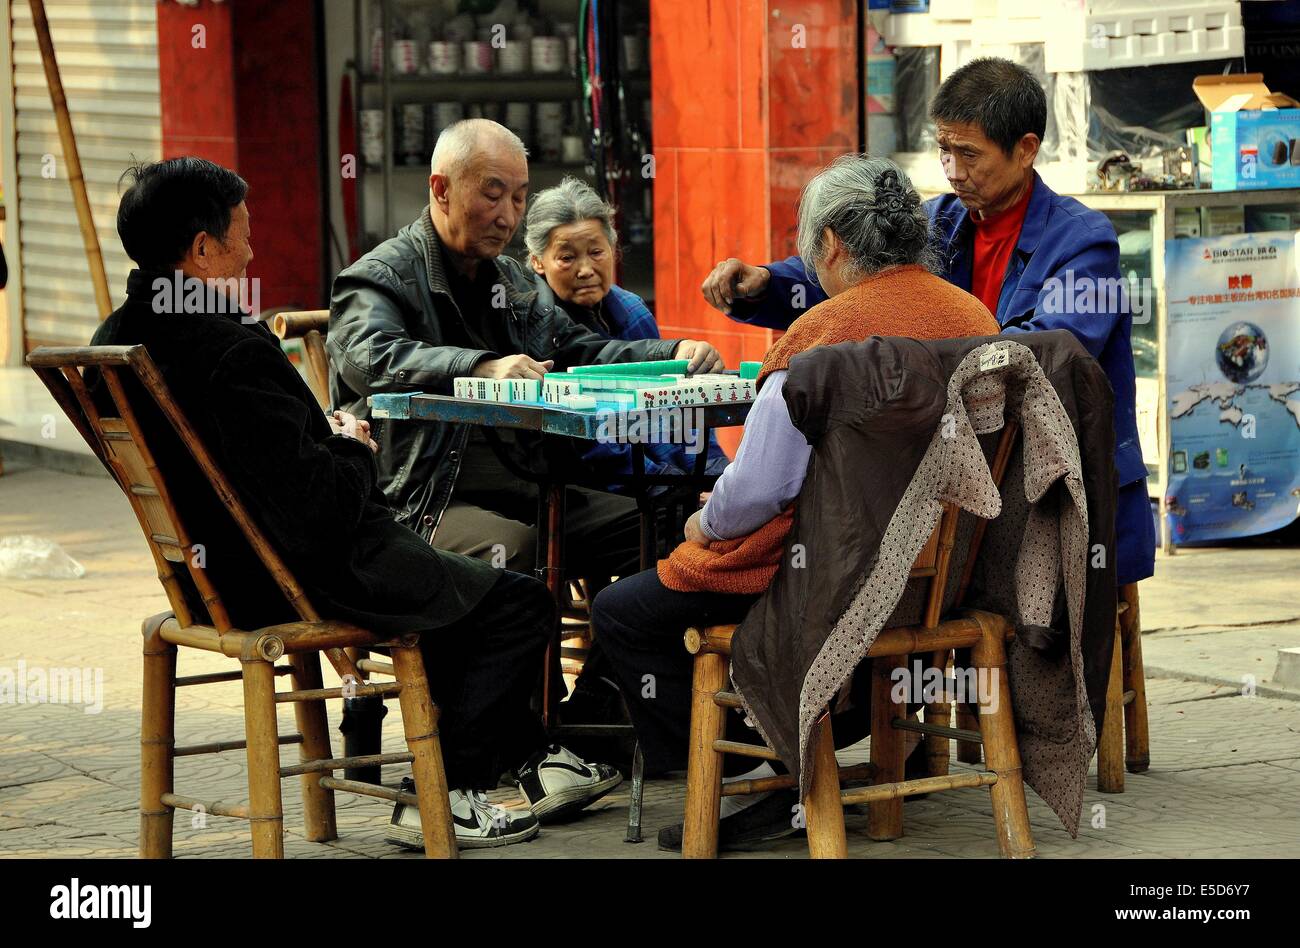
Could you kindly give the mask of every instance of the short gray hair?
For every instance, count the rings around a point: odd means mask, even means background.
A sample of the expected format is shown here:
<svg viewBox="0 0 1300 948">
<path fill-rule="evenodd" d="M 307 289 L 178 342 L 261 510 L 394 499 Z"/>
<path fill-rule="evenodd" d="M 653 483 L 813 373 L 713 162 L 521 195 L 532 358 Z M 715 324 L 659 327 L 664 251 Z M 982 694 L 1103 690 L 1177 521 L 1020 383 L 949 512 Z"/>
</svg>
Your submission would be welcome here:
<svg viewBox="0 0 1300 948">
<path fill-rule="evenodd" d="M 526 159 L 528 152 L 522 140 L 505 126 L 488 119 L 475 118 L 459 120 L 446 127 L 439 135 L 430 160 L 430 173 L 453 177 L 462 172 L 472 159 L 475 152 L 489 142 L 516 151 Z"/>
<path fill-rule="evenodd" d="M 937 268 L 938 256 L 931 242 L 927 215 L 907 174 L 887 158 L 853 154 L 840 156 L 810 181 L 801 196 L 798 213 L 798 250 L 810 271 L 825 256 L 824 233 L 828 227 L 841 241 L 850 257 L 852 278 L 861 279 L 892 265 L 919 264 L 934 272 Z"/>
<path fill-rule="evenodd" d="M 602 199 L 592 187 L 577 178 L 566 177 L 559 185 L 539 192 L 534 197 L 525 219 L 525 244 L 530 254 L 540 259 L 549 244 L 552 233 L 556 228 L 588 220 L 594 220 L 600 223 L 613 249 L 617 248 L 617 234 L 613 222 L 615 214 L 614 208 Z"/>
</svg>

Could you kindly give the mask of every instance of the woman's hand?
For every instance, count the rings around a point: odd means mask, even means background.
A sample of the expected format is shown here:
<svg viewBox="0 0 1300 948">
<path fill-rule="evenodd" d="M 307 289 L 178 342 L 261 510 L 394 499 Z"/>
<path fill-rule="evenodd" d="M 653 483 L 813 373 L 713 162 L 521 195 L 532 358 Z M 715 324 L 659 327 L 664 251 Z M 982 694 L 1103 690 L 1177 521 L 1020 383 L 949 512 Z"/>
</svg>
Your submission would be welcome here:
<svg viewBox="0 0 1300 948">
<path fill-rule="evenodd" d="M 693 514 L 688 520 L 685 525 L 684 531 L 686 541 L 699 543 L 706 546 L 711 542 L 710 538 L 705 534 L 701 525 L 703 514 L 702 509 Z"/>
</svg>

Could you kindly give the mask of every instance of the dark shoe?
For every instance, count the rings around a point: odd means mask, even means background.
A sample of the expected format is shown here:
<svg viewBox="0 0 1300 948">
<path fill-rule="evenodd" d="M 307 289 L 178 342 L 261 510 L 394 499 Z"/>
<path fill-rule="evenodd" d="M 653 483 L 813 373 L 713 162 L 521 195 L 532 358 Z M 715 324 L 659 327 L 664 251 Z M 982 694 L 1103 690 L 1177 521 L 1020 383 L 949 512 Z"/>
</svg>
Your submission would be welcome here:
<svg viewBox="0 0 1300 948">
<path fill-rule="evenodd" d="M 590 763 L 580 758 L 563 746 L 554 744 L 533 755 L 517 772 L 518 786 L 533 813 L 540 822 L 557 822 L 572 816 L 614 789 L 623 779 L 616 768 L 607 764 Z"/>
<path fill-rule="evenodd" d="M 803 820 L 797 810 L 797 794 L 794 789 L 772 791 L 769 796 L 737 813 L 720 821 L 718 843 L 720 851 L 744 849 L 794 835 L 803 830 Z M 659 829 L 658 844 L 660 850 L 680 852 L 682 847 L 683 825 L 679 823 Z"/>
<path fill-rule="evenodd" d="M 527 841 L 537 836 L 540 829 L 538 818 L 529 809 L 508 809 L 489 803 L 483 793 L 464 790 L 450 790 L 450 803 L 457 849 L 493 848 Z M 423 850 L 424 842 L 418 808 L 397 802 L 385 835 L 388 841 L 405 848 Z M 401 786 L 402 791 L 415 792 L 414 781 L 404 777 Z"/>
</svg>

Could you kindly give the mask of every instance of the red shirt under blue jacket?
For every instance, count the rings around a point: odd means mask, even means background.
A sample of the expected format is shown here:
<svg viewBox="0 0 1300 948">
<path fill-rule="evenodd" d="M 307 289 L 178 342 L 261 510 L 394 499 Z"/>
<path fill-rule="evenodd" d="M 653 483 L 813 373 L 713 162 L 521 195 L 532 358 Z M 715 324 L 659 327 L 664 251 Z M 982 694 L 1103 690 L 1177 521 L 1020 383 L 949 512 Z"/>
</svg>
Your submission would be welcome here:
<svg viewBox="0 0 1300 948">
<path fill-rule="evenodd" d="M 1116 524 L 1118 583 L 1132 583 L 1154 574 L 1155 526 L 1147 493 L 1146 474 L 1136 427 L 1135 371 L 1130 338 L 1131 316 L 1126 305 L 1117 312 L 1098 312 L 1098 299 L 1075 289 L 1120 278 L 1118 239 L 1108 218 L 1071 197 L 1056 194 L 1035 174 L 1014 249 L 1009 255 L 992 311 L 1005 333 L 1063 329 L 1073 333 L 1103 368 L 1114 390 L 1115 458 L 1119 488 Z M 764 266 L 772 273 L 767 292 L 760 301 L 734 301 L 731 318 L 744 323 L 784 330 L 804 311 L 792 308 L 794 286 L 802 284 L 805 309 L 827 298 L 798 256 Z M 967 291 L 974 290 L 975 222 L 955 194 L 948 194 L 924 202 L 941 259 L 940 276 Z"/>
</svg>

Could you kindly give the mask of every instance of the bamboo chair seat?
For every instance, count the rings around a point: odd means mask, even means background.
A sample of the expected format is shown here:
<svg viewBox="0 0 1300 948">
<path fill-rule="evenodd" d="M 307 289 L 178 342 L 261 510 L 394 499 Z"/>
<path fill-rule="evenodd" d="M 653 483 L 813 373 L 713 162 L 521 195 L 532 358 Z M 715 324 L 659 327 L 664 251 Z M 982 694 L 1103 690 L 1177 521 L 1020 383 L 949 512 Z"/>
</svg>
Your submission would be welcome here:
<svg viewBox="0 0 1300 948">
<path fill-rule="evenodd" d="M 307 840 L 326 841 L 337 839 L 333 792 L 350 792 L 414 804 L 420 814 L 427 857 L 456 858 L 457 852 L 438 732 L 438 708 L 432 703 L 417 636 L 383 637 L 350 623 L 322 618 L 273 546 L 265 537 L 171 395 L 167 385 L 143 346 L 37 348 L 26 359 L 128 498 L 145 535 L 171 609 L 144 621 L 144 680 L 141 731 L 141 857 L 171 857 L 174 810 L 203 808 L 207 813 L 249 820 L 254 857 L 283 857 L 283 812 L 280 779 L 299 776 L 303 795 Z M 199 468 L 300 620 L 248 630 L 234 629 L 219 590 L 188 552 L 203 538 L 190 535 L 168 482 L 169 472 L 160 470 L 126 392 L 124 376 L 138 382 Z M 399 700 L 408 749 L 406 753 L 332 757 L 325 699 L 369 694 Z M 175 746 L 175 689 L 231 681 L 243 682 L 244 739 L 198 745 Z M 249 802 L 232 804 L 174 792 L 174 763 L 177 758 L 240 749 L 247 751 Z M 416 794 L 332 777 L 334 770 L 409 762 L 416 780 Z M 178 653 L 182 647 L 214 652 L 239 660 L 239 670 L 182 677 L 176 675 Z M 294 704 L 298 733 L 279 735 L 275 707 L 287 702 Z M 323 688 L 320 661 L 323 653 L 343 680 L 343 687 Z M 104 385 L 102 413 L 82 374 L 97 369 Z M 300 746 L 299 763 L 282 767 L 278 748 L 288 743 Z M 390 663 L 358 659 L 359 651 L 388 647 Z M 395 682 L 365 682 L 362 667 L 395 675 Z M 276 690 L 275 678 L 292 675 L 293 690 Z M 183 578 L 190 583 L 197 598 L 187 596 Z"/>
<path fill-rule="evenodd" d="M 867 654 L 872 676 L 870 764 L 840 769 L 835 758 L 830 714 L 827 708 L 814 728 L 810 789 L 802 802 L 810 855 L 814 858 L 846 858 L 847 852 L 843 807 L 849 804 L 867 804 L 870 838 L 892 840 L 903 835 L 903 798 L 913 795 L 960 788 L 989 787 L 999 848 L 1004 857 L 1027 858 L 1036 855 L 1025 800 L 1009 685 L 1005 673 L 1005 643 L 1014 630 L 1009 618 L 971 610 L 940 621 L 960 510 L 946 502 L 939 523 L 912 566 L 910 577 L 928 583 L 924 612 L 919 625 L 880 630 Z M 739 695 L 726 690 L 728 660 L 736 624 L 687 629 L 684 646 L 694 659 L 690 740 L 682 854 L 686 858 L 716 858 L 721 796 L 796 787 L 794 777 L 787 775 L 722 784 L 722 761 L 725 753 L 775 761 L 779 757 L 769 747 L 725 741 L 726 712 L 742 707 Z M 915 653 L 929 654 L 931 666 L 945 668 L 954 649 L 969 649 L 973 668 L 990 671 L 991 694 L 981 694 L 971 727 L 951 727 L 951 706 L 943 701 L 926 705 L 925 723 L 907 720 L 906 705 L 892 702 L 892 673 Z M 948 774 L 949 739 L 982 749 L 989 764 L 984 772 Z M 906 781 L 904 731 L 921 732 L 926 742 L 929 776 Z M 1001 484 L 1018 431 L 1015 422 L 1006 423 L 990 468 L 995 482 Z M 987 521 L 975 523 L 956 598 L 958 604 L 965 597 Z M 842 781 L 869 778 L 870 786 L 842 790 Z"/>
</svg>

